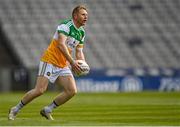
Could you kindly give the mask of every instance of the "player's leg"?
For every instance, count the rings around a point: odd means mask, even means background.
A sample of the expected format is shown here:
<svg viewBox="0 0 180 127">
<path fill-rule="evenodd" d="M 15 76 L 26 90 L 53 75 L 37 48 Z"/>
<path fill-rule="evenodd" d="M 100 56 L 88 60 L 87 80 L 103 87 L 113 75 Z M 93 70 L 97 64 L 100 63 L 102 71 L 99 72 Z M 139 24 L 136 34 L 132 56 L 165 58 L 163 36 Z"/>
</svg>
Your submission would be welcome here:
<svg viewBox="0 0 180 127">
<path fill-rule="evenodd" d="M 61 105 L 65 103 L 66 102 L 71 98 L 77 93 L 77 89 L 75 81 L 73 76 L 60 76 L 62 77 L 58 77 L 57 82 L 58 85 L 62 85 L 64 89 L 64 91 L 55 98 L 54 101 L 57 105 Z"/>
<path fill-rule="evenodd" d="M 38 76 L 37 81 L 35 88 L 31 90 L 25 94 L 21 101 L 22 101 L 24 105 L 29 103 L 30 102 L 35 98 L 43 94 L 47 89 L 49 81 L 48 78 L 47 78 L 43 76 Z"/>
<path fill-rule="evenodd" d="M 51 104 L 45 107 L 43 107 L 45 108 L 41 110 L 41 115 L 45 117 L 50 120 L 54 120 L 53 119 L 51 115 L 52 110 L 57 107 L 63 104 L 73 97 L 77 92 L 77 90 L 74 78 L 72 75 L 67 75 L 69 76 L 59 76 L 57 80 L 56 79 L 56 83 L 59 85 L 62 85 L 64 89 L 65 90 L 56 97 L 55 98 Z"/>
<path fill-rule="evenodd" d="M 26 93 L 20 102 L 15 106 L 10 109 L 8 118 L 10 119 L 8 120 L 14 120 L 17 114 L 20 110 L 21 109 L 27 104 L 37 97 L 41 95 L 46 91 L 48 84 L 49 80 L 45 77 L 44 76 L 40 77 L 40 75 L 37 79 L 36 85 L 35 88 Z"/>
<path fill-rule="evenodd" d="M 24 107 L 24 105 L 28 104 L 30 102 L 35 98 L 41 95 L 46 91 L 49 81 L 47 74 L 46 76 L 47 72 L 51 72 L 52 68 L 50 67 L 52 66 L 44 62 L 40 62 L 39 67 L 39 71 L 36 83 L 35 88 L 26 93 L 20 102 L 15 106 L 10 109 L 8 118 L 11 120 L 14 120 L 15 118 L 15 117 L 20 110 L 20 109 Z"/>
<path fill-rule="evenodd" d="M 48 85 L 49 80 L 48 73 L 46 72 L 51 72 L 52 70 L 51 65 L 45 62 L 40 61 L 39 67 L 39 71 L 36 83 L 35 88 L 26 93 L 20 102 L 15 106 L 10 109 L 8 118 L 11 120 L 14 120 L 17 114 L 20 110 L 20 109 L 24 107 L 24 105 L 28 104 L 30 102 L 35 98 L 43 94 L 46 90 Z"/>
</svg>

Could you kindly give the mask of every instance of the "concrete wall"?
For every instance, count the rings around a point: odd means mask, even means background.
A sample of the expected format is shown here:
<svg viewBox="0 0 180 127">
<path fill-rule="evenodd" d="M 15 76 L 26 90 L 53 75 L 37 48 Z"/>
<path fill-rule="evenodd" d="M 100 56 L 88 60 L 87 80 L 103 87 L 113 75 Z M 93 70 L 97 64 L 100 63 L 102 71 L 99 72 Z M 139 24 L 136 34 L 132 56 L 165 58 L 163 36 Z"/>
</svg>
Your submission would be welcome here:
<svg viewBox="0 0 180 127">
<path fill-rule="evenodd" d="M 0 91 L 7 92 L 11 90 L 11 69 L 5 68 L 0 68 Z"/>
</svg>

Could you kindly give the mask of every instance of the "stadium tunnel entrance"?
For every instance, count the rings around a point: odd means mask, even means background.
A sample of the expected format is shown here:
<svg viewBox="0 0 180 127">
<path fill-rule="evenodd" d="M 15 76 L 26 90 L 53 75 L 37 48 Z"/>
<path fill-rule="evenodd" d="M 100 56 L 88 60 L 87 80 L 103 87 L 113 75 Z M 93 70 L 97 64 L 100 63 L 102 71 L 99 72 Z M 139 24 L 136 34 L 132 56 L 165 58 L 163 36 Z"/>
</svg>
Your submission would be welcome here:
<svg viewBox="0 0 180 127">
<path fill-rule="evenodd" d="M 0 21 L 0 78 L 1 76 L 0 83 L 0 91 L 5 91 L 3 92 L 14 90 L 12 91 L 17 90 L 15 91 L 27 90 L 28 88 L 29 82 L 28 78 L 29 79 L 28 71 L 21 63 L 21 62 L 10 44 L 7 36 L 3 29 L 2 24 Z"/>
</svg>

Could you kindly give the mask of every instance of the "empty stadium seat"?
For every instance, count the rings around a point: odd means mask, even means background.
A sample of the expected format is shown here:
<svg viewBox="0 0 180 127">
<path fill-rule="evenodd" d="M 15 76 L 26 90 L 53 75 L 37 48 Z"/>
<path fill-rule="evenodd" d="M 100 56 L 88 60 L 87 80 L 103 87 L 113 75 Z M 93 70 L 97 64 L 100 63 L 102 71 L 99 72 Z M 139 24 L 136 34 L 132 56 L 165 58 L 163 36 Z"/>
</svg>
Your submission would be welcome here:
<svg viewBox="0 0 180 127">
<path fill-rule="evenodd" d="M 29 68 L 36 68 L 39 62 L 39 58 L 48 45 L 54 33 L 59 20 L 70 17 L 73 7 L 78 4 L 83 3 L 89 7 L 89 21 L 86 27 L 87 32 L 85 48 L 86 58 L 92 68 L 139 68 L 148 67 L 152 68 L 161 67 L 167 68 L 172 67 L 180 68 L 180 35 L 179 37 L 180 29 L 180 18 L 179 14 L 180 10 L 180 0 L 104 0 L 90 1 L 54 0 L 4 0 L 0 2 L 0 20 L 2 21 L 5 32 L 9 38 L 12 45 L 22 60 L 25 66 Z M 132 46 L 133 39 L 138 38 L 141 40 L 141 44 Z"/>
</svg>

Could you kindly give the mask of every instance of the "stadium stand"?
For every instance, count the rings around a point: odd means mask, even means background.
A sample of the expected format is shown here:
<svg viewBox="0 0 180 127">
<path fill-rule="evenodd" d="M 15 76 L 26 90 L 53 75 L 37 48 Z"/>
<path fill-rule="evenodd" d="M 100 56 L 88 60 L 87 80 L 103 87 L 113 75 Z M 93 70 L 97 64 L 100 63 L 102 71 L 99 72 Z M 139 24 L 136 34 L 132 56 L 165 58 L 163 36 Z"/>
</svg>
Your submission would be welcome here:
<svg viewBox="0 0 180 127">
<path fill-rule="evenodd" d="M 86 58 L 92 69 L 93 68 L 170 68 L 180 68 L 180 35 L 179 37 L 180 29 L 180 18 L 179 14 L 180 10 L 180 0 L 104 0 L 80 1 L 80 2 L 69 0 L 0 0 L 0 19 L 3 24 L 3 28 L 10 41 L 10 43 L 14 48 L 25 66 L 29 68 L 35 68 L 38 66 L 40 57 L 42 52 L 47 46 L 53 34 L 59 20 L 66 18 L 71 14 L 71 10 L 76 4 L 83 3 L 87 5 L 89 9 L 89 21 L 86 27 L 87 35 L 85 47 Z"/>
</svg>

